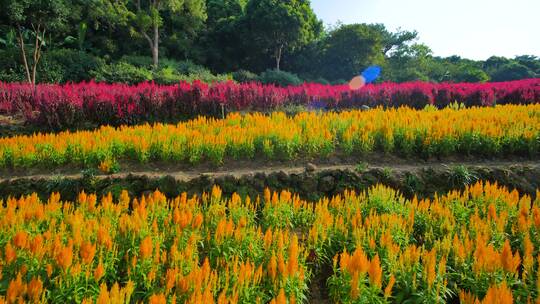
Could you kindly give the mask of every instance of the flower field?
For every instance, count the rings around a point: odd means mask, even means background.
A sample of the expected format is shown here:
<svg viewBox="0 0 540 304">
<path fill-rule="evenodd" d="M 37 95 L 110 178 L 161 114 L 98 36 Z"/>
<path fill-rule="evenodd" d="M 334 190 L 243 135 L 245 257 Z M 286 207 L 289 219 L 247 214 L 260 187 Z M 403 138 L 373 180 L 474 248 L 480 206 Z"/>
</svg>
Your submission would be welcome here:
<svg viewBox="0 0 540 304">
<path fill-rule="evenodd" d="M 454 102 L 461 103 L 468 107 L 475 106 L 490 106 L 496 104 L 534 104 L 540 100 L 540 78 L 508 82 L 479 84 L 461 83 L 454 84 L 446 83 L 439 84 L 418 82 L 397 84 L 393 83 L 385 83 L 367 86 L 360 91 L 351 91 L 347 85 L 337 86 L 310 84 L 282 88 L 254 83 L 243 84 L 227 83 L 206 84 L 198 82 L 164 86 L 148 83 L 131 86 L 119 84 L 87 83 L 56 85 L 39 84 L 35 89 L 31 85 L 12 83 L 0 83 L 0 114 L 7 115 L 22 114 L 27 122 L 37 127 L 59 130 L 90 125 L 130 125 L 145 122 L 161 122 L 176 121 L 201 115 L 217 117 L 222 117 L 223 113 L 239 111 L 271 111 L 284 106 L 295 105 L 318 108 L 335 109 L 358 108 L 363 105 L 390 107 L 408 106 L 419 109 L 431 104 L 441 109 Z"/>
<path fill-rule="evenodd" d="M 323 158 L 336 154 L 361 156 L 376 152 L 408 157 L 436 157 L 456 155 L 469 155 L 492 158 L 500 156 L 517 155 L 535 157 L 540 153 L 540 104 L 524 106 L 509 105 L 486 108 L 476 107 L 467 109 L 419 110 L 405 108 L 382 110 L 316 113 L 305 112 L 290 118 L 283 113 L 261 114 L 231 114 L 225 119 L 201 118 L 173 125 L 156 124 L 131 127 L 104 127 L 91 131 L 63 132 L 56 134 L 39 134 L 0 138 L 0 168 L 30 168 L 34 167 L 55 168 L 64 165 L 101 168 L 106 172 L 123 161 L 144 163 L 160 161 L 190 165 L 207 162 L 222 164 L 230 160 L 272 159 L 289 160 L 312 158 Z"/>
<path fill-rule="evenodd" d="M 166 198 L 159 191 L 134 199 L 125 191 L 116 199 L 80 193 L 76 202 L 64 201 L 54 193 L 44 202 L 35 195 L 9 199 L 0 205 L 0 302 L 16 303 L 20 301 L 41 302 L 121 303 L 142 301 L 153 303 L 299 303 L 308 300 L 310 283 L 325 264 L 330 270 L 326 283 L 331 301 L 339 303 L 439 303 L 460 301 L 466 303 L 540 303 L 540 192 L 536 200 L 493 184 L 479 182 L 461 192 L 455 191 L 429 199 L 406 199 L 390 188 L 378 185 L 362 193 L 349 192 L 315 202 L 305 202 L 290 192 L 272 193 L 266 191 L 258 198 L 222 197 L 220 188 L 214 188 L 211 193 L 189 198 L 184 194 L 175 198 Z"/>
<path fill-rule="evenodd" d="M 353 92 L 346 86 L 305 85 L 285 88 L 255 84 L 216 83 L 210 85 L 198 82 L 166 86 L 144 83 L 135 86 L 91 83 L 36 86 L 0 83 L 0 115 L 24 115 L 26 122 L 42 131 L 30 135 L 0 136 L 0 172 L 9 187 L 0 203 L 0 303 L 269 303 L 273 304 L 318 303 L 319 295 L 325 303 L 458 303 L 470 304 L 505 303 L 540 304 L 540 193 L 534 164 L 540 155 L 540 79 L 481 84 L 382 83 Z M 224 182 L 223 191 L 207 177 L 184 188 L 156 171 L 164 167 L 198 170 L 223 166 L 233 171 L 236 164 L 249 164 L 258 168 L 261 162 L 294 165 L 323 160 L 356 161 L 355 173 L 364 170 L 358 193 L 344 187 L 361 178 L 350 171 L 336 174 L 310 164 L 302 168 L 305 172 L 290 179 L 291 190 L 278 186 L 290 176 L 262 177 Z M 484 169 L 479 177 L 465 166 L 439 166 L 442 174 L 424 166 L 422 180 L 413 171 L 417 160 L 490 160 L 506 178 Z M 145 178 L 135 179 L 120 177 L 134 165 L 144 168 L 142 174 L 157 175 L 159 189 L 171 196 L 188 191 L 177 197 L 168 197 L 157 189 L 149 193 Z M 36 172 L 62 172 L 81 169 L 81 183 L 67 176 L 46 178 L 47 186 L 32 188 L 41 181 L 27 181 Z M 512 170 L 523 179 L 515 179 L 503 168 L 514 159 L 523 160 L 533 167 Z M 380 173 L 366 172 L 367 160 L 376 155 L 387 161 Z M 398 159 L 410 162 L 398 172 L 392 173 L 392 161 Z M 117 180 L 107 180 L 94 169 L 106 174 L 120 172 Z M 297 114 L 287 114 L 288 106 L 300 106 Z M 17 193 L 29 195 L 6 197 Z"/>
</svg>

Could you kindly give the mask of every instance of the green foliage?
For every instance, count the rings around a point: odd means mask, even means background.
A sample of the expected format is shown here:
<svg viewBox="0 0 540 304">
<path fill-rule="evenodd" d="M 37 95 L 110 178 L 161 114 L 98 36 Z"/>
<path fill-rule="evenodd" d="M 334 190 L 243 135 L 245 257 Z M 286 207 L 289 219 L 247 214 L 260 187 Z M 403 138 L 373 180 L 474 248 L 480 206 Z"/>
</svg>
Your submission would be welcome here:
<svg viewBox="0 0 540 304">
<path fill-rule="evenodd" d="M 0 5 L 3 9 L 0 15 L 7 23 L 15 27 L 21 26 L 32 30 L 32 24 L 35 28 L 39 25 L 42 27 L 52 31 L 59 30 L 65 27 L 70 10 L 71 1 L 64 0 L 46 1 L 24 0 L 0 0 Z"/>
<path fill-rule="evenodd" d="M 198 80 L 209 83 L 214 82 L 222 82 L 230 80 L 229 75 L 214 75 L 209 70 L 190 61 L 183 61 L 179 62 L 167 59 L 162 60 L 159 69 L 152 69 L 151 59 L 147 57 L 135 56 L 125 56 L 120 62 L 100 66 L 91 72 L 92 77 L 97 81 L 110 82 L 116 82 L 132 84 L 147 81 L 154 81 L 161 84 L 173 84 L 182 81 L 192 82 Z"/>
<path fill-rule="evenodd" d="M 26 80 L 31 83 L 36 84 L 37 71 L 42 55 L 42 49 L 47 46 L 52 41 L 50 32 L 57 34 L 65 30 L 68 25 L 67 21 L 70 10 L 71 1 L 65 0 L 45 1 L 23 0 L 1 0 L 0 5 L 1 9 L 0 14 L 1 25 L 8 26 L 10 33 L 16 32 L 17 42 L 21 52 L 20 53 L 24 59 L 25 67 Z M 25 49 L 33 47 L 32 53 Z M 9 39 L 11 44 L 14 39 Z M 4 44 L 8 44 L 5 40 Z M 10 37 L 13 38 L 13 33 Z"/>
<path fill-rule="evenodd" d="M 135 55 L 124 55 L 119 61 L 124 62 L 139 68 L 151 68 L 152 64 L 152 58 L 147 56 Z"/>
<path fill-rule="evenodd" d="M 454 103 L 451 103 L 446 107 L 454 110 L 461 110 L 466 108 L 465 104 L 456 102 L 452 102 Z"/>
<path fill-rule="evenodd" d="M 103 64 L 101 60 L 85 52 L 69 49 L 52 49 L 44 54 L 39 66 L 37 68 L 37 74 L 36 81 L 39 82 L 53 83 L 78 82 L 90 80 L 90 76 L 89 71 L 97 69 Z M 24 68 L 21 62 L 21 54 L 19 49 L 10 48 L 5 50 L 0 50 L 0 81 L 16 82 L 25 81 L 24 73 Z"/>
<path fill-rule="evenodd" d="M 392 168 L 388 167 L 384 167 L 382 170 L 382 176 L 385 181 L 390 181 L 392 177 L 393 173 L 393 172 Z"/>
<path fill-rule="evenodd" d="M 275 0 L 251 0 L 247 3 L 246 10 L 246 22 L 250 29 L 253 50 L 259 50 L 275 59 L 276 63 L 276 69 L 280 70 L 280 64 L 283 53 L 290 51 L 307 44 L 316 39 L 322 30 L 322 24 L 317 18 L 312 9 L 308 0 L 291 0 L 287 1 Z"/>
<path fill-rule="evenodd" d="M 435 106 L 431 104 L 427 104 L 424 108 L 423 110 L 427 112 L 434 112 L 438 110 L 439 109 Z"/>
<path fill-rule="evenodd" d="M 233 79 L 238 82 L 241 83 L 251 82 L 255 82 L 259 81 L 259 79 L 258 75 L 249 71 L 243 70 L 238 70 L 232 74 Z"/>
<path fill-rule="evenodd" d="M 472 184 L 478 180 L 478 177 L 466 167 L 462 165 L 456 165 L 458 166 L 447 167 L 447 172 L 449 176 L 449 183 L 454 187 L 463 187 L 468 186 Z"/>
<path fill-rule="evenodd" d="M 380 33 L 369 26 L 365 24 L 352 24 L 350 25 L 343 25 L 330 32 L 324 41 L 323 68 L 321 72 L 324 77 L 328 79 L 349 79 L 358 74 L 361 70 L 369 65 L 376 63 L 380 63 L 383 59 L 381 51 L 382 47 L 382 38 Z"/>
<path fill-rule="evenodd" d="M 44 54 L 43 64 L 56 67 L 61 71 L 60 79 L 54 81 L 63 83 L 72 81 L 77 82 L 85 81 L 90 79 L 88 71 L 94 70 L 99 68 L 99 66 L 103 64 L 102 61 L 87 53 L 82 51 L 67 49 L 54 49 Z M 42 72 L 42 74 L 47 72 L 46 68 Z"/>
<path fill-rule="evenodd" d="M 24 69 L 20 62 L 20 51 L 12 47 L 10 48 L 0 49 L 0 81 L 11 82 L 20 82 L 25 80 L 24 73 Z"/>
<path fill-rule="evenodd" d="M 473 83 L 482 82 L 486 82 L 491 79 L 490 78 L 488 74 L 479 68 L 474 67 L 470 66 L 466 66 L 459 68 L 458 74 L 454 76 L 455 81 L 460 82 L 469 82 Z"/>
<path fill-rule="evenodd" d="M 361 162 L 359 163 L 358 163 L 355 169 L 355 171 L 361 174 L 365 172 L 369 169 L 369 164 L 366 162 Z"/>
<path fill-rule="evenodd" d="M 36 40 L 43 53 L 36 68 L 36 82 L 62 82 L 87 80 L 93 77 L 89 72 L 105 69 L 102 62 L 113 63 L 124 62 L 144 71 L 123 67 L 137 76 L 134 80 L 123 80 L 131 83 L 150 78 L 161 83 L 174 83 L 181 80 L 203 79 L 207 81 L 222 81 L 231 77 L 217 74 L 238 71 L 232 76 L 238 82 L 259 80 L 257 76 L 244 71 L 260 73 L 271 67 L 287 66 L 287 70 L 310 82 L 343 84 L 367 65 L 376 64 L 383 66 L 382 80 L 398 82 L 422 80 L 426 81 L 471 82 L 502 81 L 540 77 L 540 60 L 537 56 L 523 55 L 512 59 L 494 56 L 485 61 L 469 60 L 454 56 L 444 58 L 434 56 L 428 46 L 415 42 L 418 32 L 402 30 L 390 31 L 382 24 L 363 24 L 337 25 L 324 29 L 306 0 L 164 0 L 157 2 L 146 0 L 97 0 L 87 1 L 65 0 L 44 1 L 22 0 L 0 0 L 0 81 L 30 81 L 33 70 L 33 52 Z M 28 74 L 24 68 L 19 43 L 19 27 L 22 35 L 30 70 Z M 149 46 L 161 63 L 154 68 L 154 60 L 148 50 Z M 167 60 L 160 57 L 184 61 Z"/>
<path fill-rule="evenodd" d="M 532 71 L 526 66 L 516 62 L 511 62 L 503 65 L 497 70 L 492 74 L 492 81 L 506 81 L 522 79 L 528 78 L 532 78 L 536 76 L 534 72 Z"/>
<path fill-rule="evenodd" d="M 273 84 L 281 86 L 298 85 L 302 84 L 303 81 L 296 75 L 288 72 L 275 70 L 268 70 L 263 73 L 259 76 L 260 81 L 264 84 Z"/>
<path fill-rule="evenodd" d="M 152 72 L 148 69 L 137 67 L 125 62 L 120 62 L 118 63 L 110 64 L 101 66 L 97 69 L 91 72 L 92 77 L 97 81 L 110 82 L 115 82 L 133 84 L 141 82 L 153 80 Z"/>
</svg>

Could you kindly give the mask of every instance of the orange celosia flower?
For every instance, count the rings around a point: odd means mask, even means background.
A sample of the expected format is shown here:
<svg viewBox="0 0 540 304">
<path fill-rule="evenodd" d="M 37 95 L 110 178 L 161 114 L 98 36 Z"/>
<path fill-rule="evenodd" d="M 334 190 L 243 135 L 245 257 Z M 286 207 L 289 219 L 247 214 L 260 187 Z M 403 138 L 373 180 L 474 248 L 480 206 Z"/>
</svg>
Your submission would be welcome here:
<svg viewBox="0 0 540 304">
<path fill-rule="evenodd" d="M 274 280 L 276 279 L 277 273 L 277 262 L 276 258 L 274 254 L 273 253 L 268 264 L 268 273 L 271 279 Z"/>
<path fill-rule="evenodd" d="M 40 278 L 39 277 L 35 277 L 29 282 L 28 287 L 28 295 L 30 299 L 34 302 L 38 302 L 41 297 L 41 296 L 43 289 L 43 284 Z"/>
<path fill-rule="evenodd" d="M 167 304 L 167 302 L 166 297 L 162 294 L 155 294 L 151 296 L 150 296 L 149 300 L 149 304 Z"/>
<path fill-rule="evenodd" d="M 298 238 L 295 233 L 293 237 L 289 246 L 289 258 L 288 262 L 287 267 L 288 274 L 292 276 L 293 275 L 297 272 L 298 268 L 298 249 L 299 251 L 298 244 Z"/>
<path fill-rule="evenodd" d="M 28 234 L 24 231 L 20 231 L 16 233 L 12 240 L 13 243 L 16 247 L 21 248 L 26 248 L 28 244 Z"/>
<path fill-rule="evenodd" d="M 165 283 L 166 281 L 166 287 L 167 291 L 169 291 L 176 285 L 176 281 L 178 274 L 178 269 L 176 268 L 168 268 L 166 272 Z"/>
<path fill-rule="evenodd" d="M 480 303 L 475 295 L 469 292 L 468 292 L 461 290 L 459 294 L 460 303 L 463 304 L 480 304 Z"/>
<path fill-rule="evenodd" d="M 47 276 L 50 278 L 53 272 L 53 266 L 51 264 L 47 264 L 46 268 Z"/>
<path fill-rule="evenodd" d="M 388 283 L 384 290 L 384 295 L 385 299 L 389 298 L 392 294 L 392 290 L 395 283 L 395 279 L 394 275 L 391 275 Z"/>
<path fill-rule="evenodd" d="M 100 260 L 98 264 L 98 265 L 94 271 L 94 278 L 96 281 L 96 282 L 100 280 L 103 276 L 105 273 L 105 269 L 101 260 Z"/>
<path fill-rule="evenodd" d="M 95 255 L 96 249 L 96 245 L 91 243 L 87 241 L 82 244 L 80 250 L 80 254 L 81 258 L 84 263 L 88 264 L 92 262 Z"/>
<path fill-rule="evenodd" d="M 280 289 L 280 290 L 276 299 L 276 304 L 287 304 L 287 299 L 285 295 L 284 289 Z"/>
<path fill-rule="evenodd" d="M 192 228 L 197 229 L 202 225 L 204 218 L 202 214 L 200 213 L 198 214 L 197 214 L 193 220 L 192 224 Z"/>
<path fill-rule="evenodd" d="M 142 240 L 140 244 L 139 253 L 139 257 L 140 255 L 141 259 L 146 259 L 151 257 L 152 255 L 153 248 L 152 239 L 150 236 L 148 236 Z"/>
<path fill-rule="evenodd" d="M 110 235 L 109 234 L 109 233 L 105 227 L 99 227 L 97 234 L 97 243 L 102 246 L 103 246 L 108 250 L 110 250 L 112 247 L 112 240 Z"/>
<path fill-rule="evenodd" d="M 489 288 L 484 298 L 481 303 L 484 304 L 489 304 L 493 303 L 502 304 L 513 304 L 513 297 L 511 289 L 507 287 L 505 282 L 503 282 L 502 285 Z"/>
<path fill-rule="evenodd" d="M 288 277 L 287 268 L 282 254 L 280 250 L 280 252 L 278 252 L 277 260 L 278 270 L 279 274 L 280 274 L 284 277 Z"/>
<path fill-rule="evenodd" d="M 72 245 L 68 245 L 68 246 L 63 247 L 60 251 L 56 256 L 56 262 L 62 269 L 66 270 L 72 265 L 73 257 L 73 249 Z"/>
<path fill-rule="evenodd" d="M 512 254 L 512 250 L 510 246 L 509 240 L 506 240 L 503 246 L 503 248 L 500 256 L 502 265 L 504 270 L 508 272 L 514 273 L 517 269 L 521 263 L 521 259 L 518 252 L 517 251 L 515 255 Z"/>
<path fill-rule="evenodd" d="M 100 286 L 100 292 L 97 299 L 96 304 L 106 304 L 110 303 L 110 299 L 109 294 L 107 287 L 107 286 L 104 281 Z"/>
<path fill-rule="evenodd" d="M 382 278 L 382 268 L 380 264 L 380 260 L 378 254 L 371 260 L 369 269 L 368 271 L 371 284 L 378 287 L 379 288 L 381 288 L 382 284 L 381 282 Z"/>
<path fill-rule="evenodd" d="M 6 292 L 6 298 L 8 303 L 14 303 L 19 299 L 23 300 L 22 299 L 26 293 L 26 284 L 22 281 L 22 277 L 21 273 L 18 273 L 16 279 L 9 282 L 8 288 Z"/>
<path fill-rule="evenodd" d="M 5 250 L 5 258 L 6 264 L 10 264 L 17 258 L 17 254 L 16 250 L 12 247 L 11 243 L 7 243 L 4 252 Z"/>
<path fill-rule="evenodd" d="M 30 250 L 32 253 L 33 254 L 39 257 L 42 255 L 44 250 L 43 245 L 43 237 L 40 235 L 36 235 L 30 244 Z"/>
<path fill-rule="evenodd" d="M 424 269 L 426 276 L 426 281 L 428 285 L 428 288 L 431 288 L 436 278 L 436 252 L 434 248 L 433 250 L 425 254 L 424 255 Z"/>
</svg>

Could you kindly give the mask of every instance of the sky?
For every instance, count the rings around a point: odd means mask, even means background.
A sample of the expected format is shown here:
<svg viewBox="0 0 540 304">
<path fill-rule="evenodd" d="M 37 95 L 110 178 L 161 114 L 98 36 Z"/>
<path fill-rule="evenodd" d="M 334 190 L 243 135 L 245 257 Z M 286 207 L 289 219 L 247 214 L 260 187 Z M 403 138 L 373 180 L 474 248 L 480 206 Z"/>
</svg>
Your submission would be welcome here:
<svg viewBox="0 0 540 304">
<path fill-rule="evenodd" d="M 346 24 L 353 23 L 383 23 L 388 29 L 393 31 L 399 28 L 406 30 L 417 30 L 419 34 L 419 42 L 427 44 L 432 50 L 435 56 L 445 56 L 457 55 L 467 59 L 484 60 L 493 55 L 513 58 L 517 55 L 531 55 L 540 56 L 540 0 L 430 0 L 311 0 L 312 6 L 316 14 L 326 25 L 333 24 L 339 21 Z"/>
</svg>

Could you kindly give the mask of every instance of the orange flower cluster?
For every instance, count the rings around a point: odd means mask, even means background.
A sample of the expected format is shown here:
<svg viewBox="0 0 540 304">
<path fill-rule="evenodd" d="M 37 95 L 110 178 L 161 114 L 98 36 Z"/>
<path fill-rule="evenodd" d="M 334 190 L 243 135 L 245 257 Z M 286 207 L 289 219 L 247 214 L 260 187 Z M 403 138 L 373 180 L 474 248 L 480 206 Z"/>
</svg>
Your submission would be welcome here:
<svg viewBox="0 0 540 304">
<path fill-rule="evenodd" d="M 308 278 L 303 246 L 291 231 L 256 221 L 257 202 L 235 195 L 230 199 L 221 198 L 221 189 L 215 187 L 210 195 L 189 198 L 185 193 L 175 199 L 168 199 L 158 191 L 139 198 L 132 198 L 124 190 L 116 201 L 110 193 L 99 199 L 93 194 L 80 193 L 76 202 L 63 202 L 57 193 L 44 202 L 34 195 L 0 201 L 0 277 L 10 283 L 5 293 L 0 292 L 0 303 L 71 301 L 68 299 L 79 299 L 85 303 L 121 303 L 142 301 L 153 303 L 209 303 L 268 302 L 278 295 L 277 301 L 293 301 L 306 295 Z M 292 196 L 282 192 L 282 199 Z"/>
<path fill-rule="evenodd" d="M 68 164 L 98 168 L 106 173 L 115 172 L 122 161 L 137 161 L 142 163 L 152 160 L 189 164 L 204 162 L 222 163 L 230 159 L 252 159 L 256 157 L 271 159 L 295 159 L 299 157 L 326 157 L 332 154 L 355 154 L 379 151 L 401 155 L 421 154 L 426 156 L 471 155 L 537 155 L 540 151 L 537 139 L 540 133 L 539 104 L 521 106 L 507 105 L 492 108 L 446 109 L 437 111 L 417 110 L 406 108 L 382 110 L 315 113 L 304 112 L 290 118 L 283 113 L 261 114 L 232 114 L 223 120 L 200 118 L 175 125 L 154 124 L 131 127 L 104 127 L 91 131 L 65 132 L 54 134 L 35 134 L 28 136 L 18 136 L 0 139 L 0 167 L 28 167 L 41 166 L 56 167 Z"/>
<path fill-rule="evenodd" d="M 428 199 L 407 199 L 392 189 L 379 185 L 361 193 L 351 192 L 309 203 L 287 191 L 275 192 L 265 191 L 261 198 L 223 197 L 220 188 L 214 187 L 210 193 L 188 198 L 186 193 L 170 200 L 158 191 L 139 198 L 132 198 L 125 190 L 115 200 L 111 194 L 99 197 L 81 192 L 75 202 L 62 201 L 58 194 L 52 194 L 45 203 L 35 194 L 0 202 L 0 280 L 6 281 L 5 290 L 0 290 L 0 303 L 69 301 L 74 298 L 87 303 L 119 303 L 143 301 L 153 303 L 301 303 L 309 296 L 308 282 L 317 272 L 318 266 L 333 260 L 333 272 L 327 282 L 331 299 L 338 303 L 390 302 L 397 298 L 436 303 L 460 301 L 464 303 L 538 303 L 540 284 L 540 191 L 536 200 L 494 184 L 479 182 L 461 191 L 454 191 Z"/>
<path fill-rule="evenodd" d="M 347 192 L 341 196 L 322 200 L 314 206 L 315 217 L 308 233 L 308 250 L 318 253 L 322 256 L 334 256 L 334 275 L 329 279 L 330 293 L 334 300 L 341 303 L 354 303 L 360 299 L 388 299 L 398 295 L 403 299 L 404 293 L 421 294 L 425 302 L 436 303 L 455 300 L 458 294 L 464 303 L 500 303 L 492 299 L 501 299 L 502 303 L 533 303 L 540 300 L 539 288 L 540 264 L 536 264 L 540 257 L 538 253 L 540 226 L 536 219 L 540 210 L 540 198 L 534 201 L 528 196 L 520 196 L 517 191 L 510 191 L 495 184 L 479 182 L 467 188 L 463 192 L 455 191 L 429 199 L 405 199 L 398 193 L 383 186 L 377 186 L 364 193 Z M 344 248 L 341 252 L 335 248 Z"/>
</svg>

